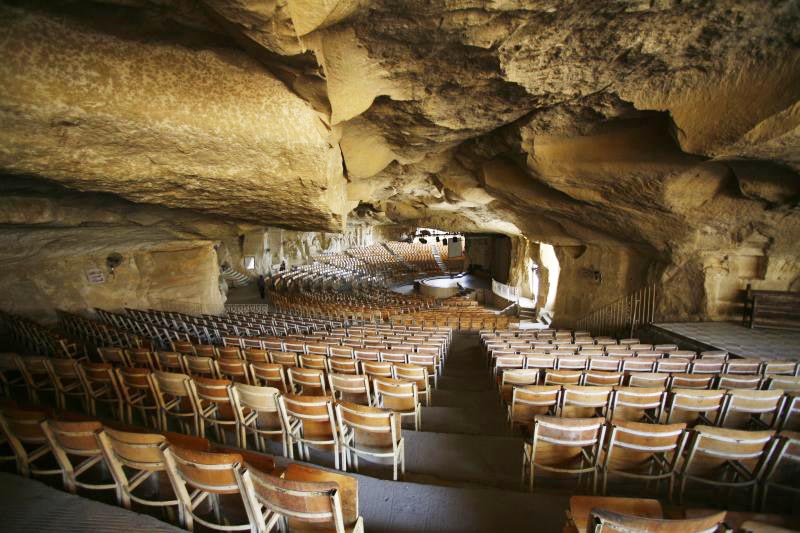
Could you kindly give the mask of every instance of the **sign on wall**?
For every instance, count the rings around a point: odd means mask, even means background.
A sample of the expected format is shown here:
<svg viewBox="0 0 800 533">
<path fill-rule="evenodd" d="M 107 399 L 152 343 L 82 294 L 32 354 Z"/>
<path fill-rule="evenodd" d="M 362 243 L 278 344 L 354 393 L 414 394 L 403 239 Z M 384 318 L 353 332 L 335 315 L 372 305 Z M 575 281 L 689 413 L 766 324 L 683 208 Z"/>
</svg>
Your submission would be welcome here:
<svg viewBox="0 0 800 533">
<path fill-rule="evenodd" d="M 103 284 L 106 280 L 104 272 L 100 269 L 96 267 L 93 267 L 86 270 L 86 277 L 89 284 Z"/>
</svg>

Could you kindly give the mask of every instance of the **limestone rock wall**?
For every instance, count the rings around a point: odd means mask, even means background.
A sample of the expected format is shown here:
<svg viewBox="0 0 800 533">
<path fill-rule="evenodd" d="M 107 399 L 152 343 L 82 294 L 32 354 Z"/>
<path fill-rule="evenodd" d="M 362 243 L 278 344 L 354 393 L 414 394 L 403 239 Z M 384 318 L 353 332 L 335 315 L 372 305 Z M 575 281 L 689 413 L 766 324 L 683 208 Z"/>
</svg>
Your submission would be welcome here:
<svg viewBox="0 0 800 533">
<path fill-rule="evenodd" d="M 741 289 L 748 283 L 782 290 L 798 286 L 800 167 L 800 1 L 594 1 L 306 0 L 251 2 L 240 0 L 109 0 L 86 2 L 32 0 L 0 3 L 0 119 L 0 171 L 43 177 L 79 190 L 109 192 L 134 201 L 195 210 L 212 221 L 217 215 L 275 229 L 266 239 L 253 227 L 243 243 L 220 238 L 216 260 L 240 264 L 244 252 L 258 254 L 261 270 L 283 260 L 295 265 L 318 252 L 369 241 L 369 230 L 345 225 L 348 215 L 369 226 L 438 227 L 453 231 L 502 233 L 517 238 L 511 277 L 522 287 L 527 283 L 526 260 L 537 255 L 528 241 L 554 244 L 563 263 L 555 316 L 565 325 L 648 281 L 666 286 L 663 313 L 674 319 L 713 319 L 735 317 Z"/>
</svg>

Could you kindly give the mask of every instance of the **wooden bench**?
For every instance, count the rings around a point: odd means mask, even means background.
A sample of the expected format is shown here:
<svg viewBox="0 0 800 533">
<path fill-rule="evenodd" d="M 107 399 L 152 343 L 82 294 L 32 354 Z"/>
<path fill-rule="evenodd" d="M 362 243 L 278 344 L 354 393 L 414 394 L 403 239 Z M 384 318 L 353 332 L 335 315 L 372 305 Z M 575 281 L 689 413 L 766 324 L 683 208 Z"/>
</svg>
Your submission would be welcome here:
<svg viewBox="0 0 800 533">
<path fill-rule="evenodd" d="M 746 299 L 744 311 L 744 323 L 751 328 L 759 327 L 764 328 L 789 329 L 800 329 L 800 292 L 765 290 L 755 290 L 748 284 L 746 292 Z"/>
</svg>

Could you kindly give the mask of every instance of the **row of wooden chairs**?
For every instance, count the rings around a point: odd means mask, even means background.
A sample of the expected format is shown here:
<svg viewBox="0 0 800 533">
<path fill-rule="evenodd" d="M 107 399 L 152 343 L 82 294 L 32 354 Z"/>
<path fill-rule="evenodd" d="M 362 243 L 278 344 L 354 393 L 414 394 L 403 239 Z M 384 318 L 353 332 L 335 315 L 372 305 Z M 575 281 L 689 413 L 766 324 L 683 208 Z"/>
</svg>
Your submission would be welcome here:
<svg viewBox="0 0 800 533">
<path fill-rule="evenodd" d="M 348 438 L 358 433 L 348 426 L 347 413 L 366 409 L 362 415 L 375 423 L 384 422 L 383 430 L 389 436 L 388 423 L 402 420 L 409 417 L 417 431 L 421 428 L 421 405 L 417 382 L 398 378 L 406 376 L 394 369 L 393 377 L 328 374 L 327 386 L 320 371 L 288 368 L 289 382 L 284 381 L 282 389 L 234 382 L 227 379 L 150 370 L 142 368 L 114 367 L 108 363 L 80 362 L 68 359 L 20 358 L 38 360 L 53 381 L 48 388 L 44 377 L 39 383 L 34 401 L 41 399 L 43 393 L 52 392 L 56 397 L 57 407 L 64 408 L 70 398 L 79 400 L 87 412 L 96 417 L 99 405 L 105 405 L 116 419 L 129 424 L 134 423 L 134 411 L 149 426 L 166 432 L 172 420 L 185 433 L 206 437 L 206 428 L 213 427 L 218 441 L 225 442 L 227 433 L 232 433 L 237 446 L 247 447 L 247 435 L 253 433 L 258 449 L 265 450 L 265 437 L 282 441 L 284 455 L 294 457 L 293 445 L 297 444 L 300 458 L 309 458 L 308 445 L 334 448 L 337 469 L 341 450 L 347 447 Z M 392 450 L 394 457 L 401 458 L 402 446 L 402 442 Z M 348 412 L 334 417 L 340 403 Z M 326 429 L 321 440 L 314 434 Z M 430 398 L 426 387 L 426 402 Z M 428 386 L 424 373 L 423 384 Z"/>
<path fill-rule="evenodd" d="M 767 376 L 777 374 L 795 376 L 798 365 L 797 361 L 765 361 L 745 359 L 732 359 L 728 361 L 713 359 L 694 359 L 675 358 L 655 359 L 636 357 L 623 358 L 608 356 L 580 356 L 568 355 L 556 356 L 544 354 L 497 354 L 490 361 L 490 372 L 495 376 L 499 368 L 515 368 L 573 370 L 590 370 L 624 372 L 669 373 L 708 374 L 741 374 Z"/>
<path fill-rule="evenodd" d="M 191 531 L 197 525 L 220 531 L 269 531 L 280 522 L 291 527 L 327 527 L 336 532 L 363 531 L 363 519 L 358 515 L 357 479 L 292 463 L 284 470 L 276 468 L 273 458 L 266 455 L 214 445 L 204 439 L 171 433 L 146 433 L 137 428 L 124 428 L 65 413 L 54 416 L 45 409 L 5 406 L 0 412 L 0 424 L 21 474 L 38 476 L 57 475 L 62 477 L 65 489 L 74 494 L 79 488 L 88 491 L 115 491 L 118 504 L 130 510 L 132 503 L 168 510 L 173 517 L 177 510 L 179 525 Z M 223 510 L 220 500 L 221 495 L 236 495 L 240 518 L 237 524 Z M 110 473 L 110 479 L 95 480 L 99 466 Z M 38 466 L 49 459 L 56 464 L 55 468 Z M 214 514 L 203 512 L 204 504 L 210 504 Z M 156 486 L 155 490 L 146 490 L 153 480 Z"/>
<path fill-rule="evenodd" d="M 515 387 L 505 393 L 504 398 L 508 403 L 508 419 L 512 428 L 519 426 L 527 427 L 538 414 L 556 415 L 567 418 L 602 416 L 614 421 L 619 419 L 655 423 L 663 420 L 665 423 L 684 422 L 690 425 L 700 424 L 713 425 L 735 429 L 761 429 L 786 427 L 789 422 L 796 423 L 797 410 L 790 410 L 787 406 L 793 404 L 781 390 L 748 390 L 744 389 L 716 390 L 673 389 L 614 386 L 554 385 L 529 385 Z"/>
<path fill-rule="evenodd" d="M 560 370 L 512 367 L 507 369 L 500 368 L 495 380 L 498 386 L 549 384 L 574 385 L 627 385 L 637 387 L 687 388 L 696 389 L 741 389 L 764 390 L 778 388 L 790 391 L 800 391 L 800 377 L 781 375 L 716 374 L 704 373 L 700 374 L 674 373 L 631 372 L 598 370 Z"/>
<path fill-rule="evenodd" d="M 797 450 L 798 433 L 788 432 L 777 434 L 773 431 L 744 431 L 701 425 L 688 429 L 685 424 L 648 424 L 619 420 L 608 422 L 602 417 L 572 419 L 539 415 L 534 419 L 532 437 L 525 443 L 523 453 L 522 484 L 527 480 L 528 489 L 533 490 L 536 471 L 541 471 L 579 476 L 579 483 L 586 477 L 591 493 L 597 492 L 598 482 L 602 480 L 602 491 L 606 493 L 609 476 L 620 476 L 627 479 L 668 484 L 667 494 L 672 498 L 676 482 L 679 501 L 683 499 L 688 482 L 692 482 L 733 490 L 738 489 L 749 492 L 751 505 L 755 508 L 759 491 L 765 494 L 767 487 L 775 487 L 776 473 L 784 461 L 797 461 L 796 457 L 787 456 L 787 450 Z"/>
</svg>

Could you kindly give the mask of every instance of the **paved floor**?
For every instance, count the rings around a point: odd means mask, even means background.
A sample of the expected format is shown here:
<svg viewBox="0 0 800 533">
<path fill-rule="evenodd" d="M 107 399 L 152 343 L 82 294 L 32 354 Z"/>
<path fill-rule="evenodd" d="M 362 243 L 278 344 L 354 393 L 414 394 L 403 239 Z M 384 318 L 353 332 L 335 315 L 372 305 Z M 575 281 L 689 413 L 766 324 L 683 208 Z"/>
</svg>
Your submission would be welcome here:
<svg viewBox="0 0 800 533">
<path fill-rule="evenodd" d="M 754 357 L 779 359 L 786 358 L 800 358 L 800 332 L 787 330 L 765 329 L 751 329 L 734 322 L 689 322 L 685 323 L 662 323 L 654 325 L 675 335 L 683 336 L 715 349 L 726 350 L 732 354 L 744 357 Z"/>
</svg>

